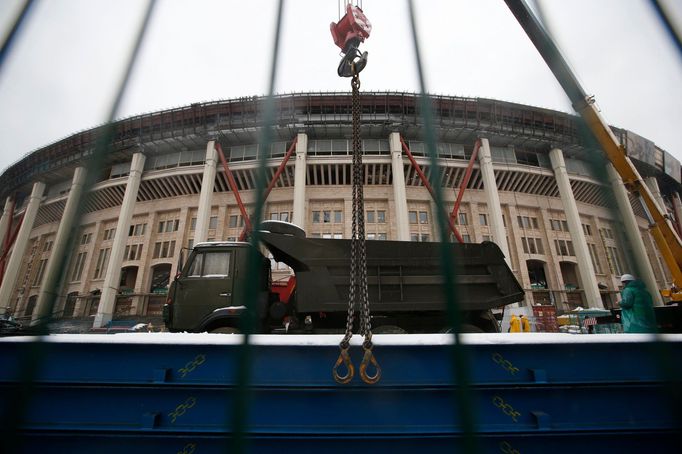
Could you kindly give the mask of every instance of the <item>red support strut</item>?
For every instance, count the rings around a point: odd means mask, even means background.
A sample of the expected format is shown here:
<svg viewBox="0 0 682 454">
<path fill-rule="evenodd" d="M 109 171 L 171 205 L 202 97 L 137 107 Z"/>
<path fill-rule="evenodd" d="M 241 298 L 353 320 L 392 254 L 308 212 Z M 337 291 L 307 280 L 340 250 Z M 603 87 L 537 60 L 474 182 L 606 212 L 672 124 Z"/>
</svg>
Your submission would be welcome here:
<svg viewBox="0 0 682 454">
<path fill-rule="evenodd" d="M 421 180 L 424 185 L 430 193 L 433 199 L 436 200 L 435 194 L 433 190 L 421 168 L 414 158 L 411 152 L 407 146 L 401 135 L 400 139 L 402 147 L 411 163 Z M 459 243 L 465 243 L 461 235 L 458 231 L 453 223 L 452 219 L 449 216 L 447 220 L 450 230 L 453 234 Z"/>
<path fill-rule="evenodd" d="M 479 150 L 481 145 L 481 140 L 477 139 L 475 143 L 473 151 L 460 186 L 456 200 L 454 205 L 453 210 L 450 216 L 453 222 L 456 217 L 460 207 L 461 201 L 463 197 L 464 192 L 468 185 L 471 176 L 473 172 L 473 164 L 474 164 Z"/>
</svg>

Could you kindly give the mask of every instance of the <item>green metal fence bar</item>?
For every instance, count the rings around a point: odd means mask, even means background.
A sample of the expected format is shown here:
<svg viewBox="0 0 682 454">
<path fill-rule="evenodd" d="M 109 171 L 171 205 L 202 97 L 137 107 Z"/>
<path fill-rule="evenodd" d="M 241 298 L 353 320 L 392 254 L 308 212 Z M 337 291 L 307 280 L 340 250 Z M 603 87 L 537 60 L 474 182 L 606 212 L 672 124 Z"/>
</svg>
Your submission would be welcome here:
<svg viewBox="0 0 682 454">
<path fill-rule="evenodd" d="M 262 218 L 265 189 L 267 185 L 266 172 L 266 152 L 258 153 L 258 166 L 256 175 L 254 211 L 251 220 L 252 230 L 250 236 L 251 247 L 247 262 L 246 300 L 249 307 L 240 315 L 240 325 L 242 329 L 243 339 L 239 354 L 239 361 L 237 369 L 237 383 L 233 408 L 233 435 L 230 452 L 242 453 L 248 449 L 246 436 L 248 428 L 246 424 L 248 417 L 250 394 L 249 386 L 252 363 L 252 351 L 249 340 L 255 329 L 256 310 L 260 296 L 261 261 L 259 252 L 260 235 L 259 231 Z M 268 93 L 264 103 L 263 122 L 259 143 L 262 150 L 269 150 L 273 136 L 272 127 L 274 123 L 274 93 L 276 78 L 284 4 L 284 0 L 279 0 L 276 18 L 276 26 L 273 45 L 268 89 Z"/>
<path fill-rule="evenodd" d="M 465 351 L 461 344 L 460 330 L 462 323 L 458 305 L 457 291 L 455 283 L 455 275 L 456 265 L 453 257 L 444 246 L 441 250 L 441 269 L 444 279 L 443 291 L 445 291 L 448 320 L 453 332 L 453 342 L 451 351 L 456 385 L 455 390 L 457 403 L 456 407 L 462 422 L 465 452 L 472 453 L 478 452 L 476 436 L 475 409 L 473 405 L 470 390 L 471 379 L 468 370 L 469 362 Z M 420 98 L 421 114 L 424 121 L 424 138 L 427 145 L 427 151 L 432 169 L 430 176 L 434 194 L 435 202 L 438 208 L 437 214 L 438 231 L 441 243 L 449 242 L 449 233 L 448 222 L 444 210 L 440 209 L 443 205 L 442 188 L 437 156 L 435 129 L 432 114 L 432 106 L 426 89 L 413 4 L 413 0 L 408 0 L 411 29 L 420 86 Z"/>
<path fill-rule="evenodd" d="M 15 392 L 10 395 L 10 403 L 7 407 L 7 411 L 0 419 L 5 437 L 3 442 L 10 452 L 19 452 L 21 447 L 21 436 L 18 430 L 22 422 L 34 388 L 34 380 L 45 354 L 41 337 L 31 343 L 29 354 L 22 358 L 23 362 L 20 367 L 20 374 Z M 127 87 L 157 0 L 149 0 L 143 19 L 140 25 L 109 111 L 107 122 L 101 129 L 94 152 L 89 158 L 86 165 L 87 175 L 84 185 L 82 198 L 87 197 L 88 190 L 96 183 L 96 170 L 100 168 L 110 147 L 115 131 L 114 121 L 118 113 L 122 99 Z M 37 324 L 34 328 L 37 334 L 43 335 L 48 333 L 48 326 L 55 304 L 60 283 L 56 281 L 55 286 L 50 292 L 51 297 L 47 300 L 48 316 L 37 320 Z M 73 228 L 70 233 L 66 250 L 72 250 L 75 243 L 75 233 L 84 212 L 85 204 L 81 202 L 74 216 Z M 55 258 L 61 261 L 59 268 L 63 280 L 69 253 Z"/>
</svg>

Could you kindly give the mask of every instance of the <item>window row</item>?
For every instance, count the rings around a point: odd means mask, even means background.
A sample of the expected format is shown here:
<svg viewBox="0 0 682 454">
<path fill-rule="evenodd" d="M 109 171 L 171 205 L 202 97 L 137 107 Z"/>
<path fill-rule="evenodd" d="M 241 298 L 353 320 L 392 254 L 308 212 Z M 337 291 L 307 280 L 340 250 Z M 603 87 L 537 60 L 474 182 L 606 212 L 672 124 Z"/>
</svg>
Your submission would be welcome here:
<svg viewBox="0 0 682 454">
<path fill-rule="evenodd" d="M 343 223 L 343 212 L 340 210 L 323 210 L 319 211 L 312 211 L 312 223 L 334 223 L 336 224 Z"/>
<path fill-rule="evenodd" d="M 537 217 L 521 216 L 517 216 L 517 221 L 520 228 L 525 229 L 539 229 L 539 225 Z"/>
<path fill-rule="evenodd" d="M 411 224 L 428 224 L 428 213 L 425 211 L 409 211 L 408 216 L 410 225 Z"/>
<path fill-rule="evenodd" d="M 543 244 L 541 238 L 529 237 L 522 237 L 522 245 L 524 253 L 529 254 L 544 254 L 544 249 Z"/>
<path fill-rule="evenodd" d="M 552 230 L 554 231 L 558 231 L 569 232 L 567 221 L 565 220 L 550 219 L 550 225 Z"/>
<path fill-rule="evenodd" d="M 158 225 L 158 233 L 168 233 L 177 231 L 179 228 L 179 219 L 172 219 L 174 220 L 170 220 L 160 221 Z"/>
<path fill-rule="evenodd" d="M 154 246 L 153 258 L 164 258 L 173 257 L 176 243 L 175 239 L 170 241 L 156 242 Z"/>
<path fill-rule="evenodd" d="M 143 244 L 135 244 L 131 245 L 127 245 L 125 249 L 124 254 L 123 260 L 140 260 L 143 248 Z"/>
<path fill-rule="evenodd" d="M 566 256 L 575 256 L 575 252 L 572 241 L 568 240 L 562 240 L 554 239 L 556 250 L 557 255 Z"/>
</svg>

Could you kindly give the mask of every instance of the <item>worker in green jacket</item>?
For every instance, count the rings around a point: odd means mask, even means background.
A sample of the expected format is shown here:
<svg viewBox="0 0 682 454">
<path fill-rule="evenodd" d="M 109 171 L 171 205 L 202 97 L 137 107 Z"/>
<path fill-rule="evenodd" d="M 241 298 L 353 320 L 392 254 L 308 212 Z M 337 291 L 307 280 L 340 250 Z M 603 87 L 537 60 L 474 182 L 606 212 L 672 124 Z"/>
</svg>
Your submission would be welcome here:
<svg viewBox="0 0 682 454">
<path fill-rule="evenodd" d="M 646 289 L 643 282 L 635 279 L 631 274 L 623 274 L 621 277 L 623 288 L 621 292 L 622 298 L 619 304 L 622 309 L 622 314 L 621 316 L 624 333 L 652 333 L 656 332 L 656 321 L 653 309 L 652 297 Z"/>
</svg>

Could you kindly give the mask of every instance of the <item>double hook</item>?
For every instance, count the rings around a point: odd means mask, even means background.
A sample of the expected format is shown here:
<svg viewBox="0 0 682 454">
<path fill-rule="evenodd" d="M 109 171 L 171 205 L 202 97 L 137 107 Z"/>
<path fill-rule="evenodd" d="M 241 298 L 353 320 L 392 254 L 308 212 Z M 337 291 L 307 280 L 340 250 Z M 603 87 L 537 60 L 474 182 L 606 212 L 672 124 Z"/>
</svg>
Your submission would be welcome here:
<svg viewBox="0 0 682 454">
<path fill-rule="evenodd" d="M 361 380 L 367 384 L 375 384 L 381 379 L 381 369 L 377 361 L 372 352 L 372 343 L 363 344 L 364 353 L 362 361 L 359 368 Z M 333 368 L 333 376 L 336 382 L 340 384 L 347 384 L 353 379 L 355 372 L 355 368 L 352 362 L 348 351 L 349 346 L 340 346 L 341 352 Z M 339 367 L 343 365 L 346 371 L 345 376 L 339 373 Z M 368 374 L 368 368 L 373 367 L 375 372 L 372 376 Z"/>
</svg>

